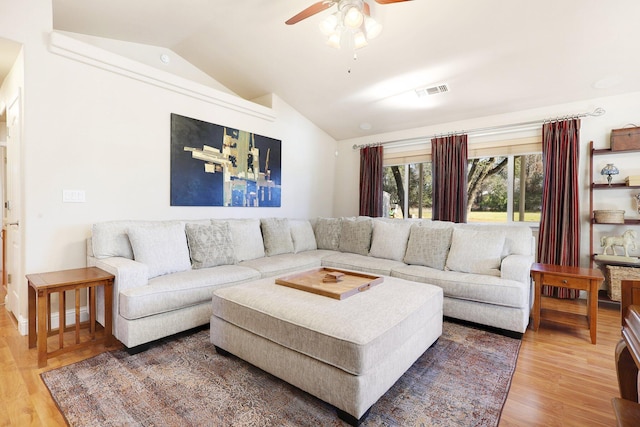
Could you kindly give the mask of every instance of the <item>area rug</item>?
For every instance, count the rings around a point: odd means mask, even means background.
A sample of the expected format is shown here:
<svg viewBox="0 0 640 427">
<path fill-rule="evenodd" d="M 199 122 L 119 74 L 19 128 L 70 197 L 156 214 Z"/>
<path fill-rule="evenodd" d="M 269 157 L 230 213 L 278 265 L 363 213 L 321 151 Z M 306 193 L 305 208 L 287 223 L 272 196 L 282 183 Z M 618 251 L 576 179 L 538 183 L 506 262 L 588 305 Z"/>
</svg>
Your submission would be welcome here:
<svg viewBox="0 0 640 427">
<path fill-rule="evenodd" d="M 218 355 L 209 340 L 209 330 L 202 330 L 191 334 L 162 341 L 148 350 L 133 356 L 121 350 L 108 352 L 68 366 L 42 373 L 41 377 L 70 426 L 344 426 L 332 406 L 237 358 Z M 445 321 L 443 334 L 371 409 L 363 426 L 497 426 L 509 389 L 520 346 L 520 340 Z"/>
</svg>

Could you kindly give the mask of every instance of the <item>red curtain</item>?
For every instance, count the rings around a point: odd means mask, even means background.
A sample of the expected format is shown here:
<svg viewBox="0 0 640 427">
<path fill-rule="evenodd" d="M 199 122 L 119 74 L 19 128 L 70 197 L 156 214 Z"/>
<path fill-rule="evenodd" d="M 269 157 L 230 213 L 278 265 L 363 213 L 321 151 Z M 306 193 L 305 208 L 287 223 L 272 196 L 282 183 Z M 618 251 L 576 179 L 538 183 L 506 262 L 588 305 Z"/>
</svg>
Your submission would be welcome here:
<svg viewBox="0 0 640 427">
<path fill-rule="evenodd" d="M 580 266 L 580 220 L 578 176 L 579 154 L 579 137 L 580 119 L 573 119 L 543 124 L 542 132 L 543 138 L 542 142 L 544 175 L 541 217 L 538 244 L 538 260 L 542 263 L 571 266 Z M 565 288 L 556 288 L 549 286 L 543 286 L 543 295 L 555 296 L 559 298 L 575 298 L 579 297 L 579 291 Z"/>
<path fill-rule="evenodd" d="M 360 152 L 360 192 L 359 215 L 364 216 L 379 217 L 383 216 L 383 146 L 371 146 L 362 148 Z"/>
<path fill-rule="evenodd" d="M 455 135 L 431 139 L 432 151 L 433 173 L 432 179 L 433 189 L 432 220 L 450 221 L 463 224 L 467 219 L 467 135 Z"/>
</svg>

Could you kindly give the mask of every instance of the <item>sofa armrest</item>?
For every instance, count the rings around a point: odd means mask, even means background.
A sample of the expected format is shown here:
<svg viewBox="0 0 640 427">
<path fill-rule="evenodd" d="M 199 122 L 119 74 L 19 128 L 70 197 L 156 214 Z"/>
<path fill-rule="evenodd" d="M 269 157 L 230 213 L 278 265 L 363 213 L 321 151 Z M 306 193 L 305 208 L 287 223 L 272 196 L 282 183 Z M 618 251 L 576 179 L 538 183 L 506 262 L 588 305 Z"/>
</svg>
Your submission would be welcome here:
<svg viewBox="0 0 640 427">
<path fill-rule="evenodd" d="M 532 255 L 509 255 L 502 259 L 501 268 L 501 278 L 511 280 L 515 280 L 522 283 L 530 283 L 530 269 L 534 260 Z"/>
<path fill-rule="evenodd" d="M 117 327 L 119 308 L 119 295 L 123 290 L 148 285 L 148 266 L 142 263 L 123 257 L 112 257 L 100 259 L 92 257 L 88 257 L 89 261 L 88 264 L 95 266 L 114 275 L 113 294 L 112 302 L 113 314 L 114 335 L 119 338 L 116 333 Z M 97 319 L 104 325 L 104 291 L 102 287 L 98 287 L 96 295 L 99 303 L 97 305 Z"/>
<path fill-rule="evenodd" d="M 148 283 L 148 266 L 142 263 L 123 257 L 109 257 L 111 258 L 95 259 L 95 266 L 115 275 L 114 288 L 114 292 L 116 295 L 120 292 L 126 289 L 147 285 Z"/>
</svg>

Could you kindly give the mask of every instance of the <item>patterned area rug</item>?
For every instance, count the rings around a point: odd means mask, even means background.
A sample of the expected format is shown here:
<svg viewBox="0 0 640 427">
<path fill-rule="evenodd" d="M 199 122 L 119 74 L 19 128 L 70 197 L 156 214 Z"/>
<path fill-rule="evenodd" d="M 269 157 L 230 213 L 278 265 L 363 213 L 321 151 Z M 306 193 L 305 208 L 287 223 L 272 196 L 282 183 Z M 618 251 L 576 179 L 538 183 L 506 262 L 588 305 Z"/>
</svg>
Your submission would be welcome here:
<svg viewBox="0 0 640 427">
<path fill-rule="evenodd" d="M 84 361 L 43 373 L 42 378 L 68 422 L 72 426 L 342 426 L 347 424 L 337 418 L 333 407 L 237 358 L 218 355 L 209 340 L 209 330 L 202 330 L 189 335 L 165 340 L 146 351 L 132 356 L 121 350 L 105 353 Z M 445 321 L 443 334 L 372 408 L 363 425 L 368 426 L 497 426 L 510 385 L 520 346 L 519 340 Z"/>
</svg>

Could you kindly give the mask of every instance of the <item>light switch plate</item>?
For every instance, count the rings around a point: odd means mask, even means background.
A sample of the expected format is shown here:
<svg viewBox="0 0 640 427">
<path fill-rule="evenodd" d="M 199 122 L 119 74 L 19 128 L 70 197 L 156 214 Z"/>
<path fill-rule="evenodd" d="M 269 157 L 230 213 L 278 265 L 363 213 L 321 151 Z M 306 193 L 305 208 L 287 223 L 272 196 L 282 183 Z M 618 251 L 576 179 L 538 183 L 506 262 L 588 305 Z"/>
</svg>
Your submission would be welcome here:
<svg viewBox="0 0 640 427">
<path fill-rule="evenodd" d="M 85 196 L 85 191 L 83 190 L 63 190 L 63 202 L 68 203 L 84 203 L 86 199 Z"/>
</svg>

